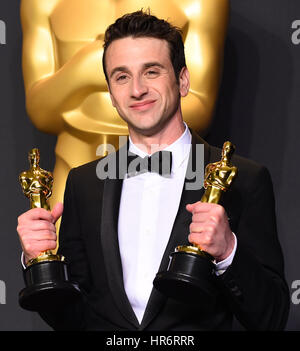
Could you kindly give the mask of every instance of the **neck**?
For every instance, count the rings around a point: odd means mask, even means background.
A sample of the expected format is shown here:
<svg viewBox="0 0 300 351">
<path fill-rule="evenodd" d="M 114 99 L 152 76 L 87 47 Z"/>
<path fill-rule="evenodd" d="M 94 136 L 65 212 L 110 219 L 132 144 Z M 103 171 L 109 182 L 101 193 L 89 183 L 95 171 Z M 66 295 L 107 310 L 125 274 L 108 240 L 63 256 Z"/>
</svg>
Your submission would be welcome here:
<svg viewBox="0 0 300 351">
<path fill-rule="evenodd" d="M 228 155 L 223 155 L 222 160 L 223 163 L 225 164 L 229 164 L 229 159 Z"/>
<path fill-rule="evenodd" d="M 141 149 L 149 154 L 159 151 L 165 148 L 169 145 L 175 142 L 183 133 L 185 129 L 185 125 L 184 124 L 181 115 L 180 118 L 175 118 L 171 120 L 158 132 L 148 136 L 141 133 L 136 132 L 136 131 L 129 127 L 129 132 L 132 142 L 136 145 Z"/>
</svg>

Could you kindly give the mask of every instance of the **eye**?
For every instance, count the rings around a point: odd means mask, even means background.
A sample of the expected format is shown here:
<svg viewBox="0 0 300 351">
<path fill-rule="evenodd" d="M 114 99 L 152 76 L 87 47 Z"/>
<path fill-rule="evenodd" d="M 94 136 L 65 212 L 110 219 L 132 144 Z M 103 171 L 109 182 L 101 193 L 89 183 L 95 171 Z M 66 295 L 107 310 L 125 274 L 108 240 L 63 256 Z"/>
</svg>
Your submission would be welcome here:
<svg viewBox="0 0 300 351">
<path fill-rule="evenodd" d="M 154 78 L 158 76 L 159 75 L 159 71 L 155 70 L 151 69 L 153 70 L 150 70 L 146 71 L 145 75 L 149 78 Z"/>
<path fill-rule="evenodd" d="M 121 74 L 117 76 L 115 80 L 116 80 L 117 83 L 122 84 L 126 83 L 129 77 L 127 77 L 129 76 L 125 74 Z"/>
</svg>

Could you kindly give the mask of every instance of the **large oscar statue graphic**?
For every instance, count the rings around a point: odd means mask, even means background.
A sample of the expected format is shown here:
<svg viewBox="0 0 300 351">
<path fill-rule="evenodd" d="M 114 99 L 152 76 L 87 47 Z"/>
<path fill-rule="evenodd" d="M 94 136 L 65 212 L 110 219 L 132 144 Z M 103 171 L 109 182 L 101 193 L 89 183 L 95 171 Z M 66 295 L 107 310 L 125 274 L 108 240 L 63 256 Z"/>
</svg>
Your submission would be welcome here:
<svg viewBox="0 0 300 351">
<path fill-rule="evenodd" d="M 101 65 L 103 50 L 104 35 L 106 28 L 122 15 L 142 9 L 150 8 L 152 13 L 158 17 L 168 20 L 182 30 L 185 47 L 186 58 L 191 77 L 190 93 L 182 101 L 183 116 L 189 127 L 203 134 L 210 126 L 222 76 L 223 53 L 229 15 L 229 0 L 170 0 L 166 1 L 152 0 L 44 0 L 34 1 L 22 0 L 20 12 L 22 22 L 23 48 L 22 64 L 26 98 L 26 107 L 28 115 L 33 123 L 40 131 L 56 135 L 54 181 L 52 195 L 49 200 L 51 206 L 62 201 L 67 177 L 70 169 L 91 161 L 105 154 L 107 144 L 113 145 L 115 149 L 119 149 L 119 135 L 128 135 L 127 124 L 120 118 L 116 110 L 111 104 L 109 91 Z M 103 145 L 103 154 L 95 154 L 99 145 Z"/>
<path fill-rule="evenodd" d="M 216 288 L 213 281 L 215 268 L 214 257 L 195 244 L 186 246 L 178 246 L 171 255 L 169 265 L 167 270 L 162 272 L 158 272 L 153 283 L 157 289 L 167 296 L 189 303 L 193 303 L 202 299 L 209 306 L 213 303 L 216 293 Z M 202 202 L 213 203 L 219 203 L 222 196 L 229 188 L 237 174 L 237 168 L 230 163 L 235 147 L 231 142 L 227 141 L 223 146 L 221 160 L 207 165 L 205 171 L 204 185 L 205 191 L 201 199 Z"/>
<path fill-rule="evenodd" d="M 19 303 L 22 308 L 33 311 L 38 311 L 46 307 L 48 308 L 59 303 L 63 303 L 64 299 L 80 298 L 80 291 L 77 285 L 69 281 L 67 267 L 64 256 L 54 254 L 51 250 L 47 250 L 39 255 L 39 256 L 28 261 L 24 272 L 24 276 L 26 287 L 19 293 Z M 44 170 L 39 166 L 40 156 L 39 150 L 35 148 L 29 152 L 29 157 L 30 169 L 21 173 L 19 179 L 23 192 L 30 200 L 30 208 L 43 208 L 50 211 L 50 207 L 48 200 L 52 193 L 53 176 L 51 172 Z"/>
</svg>

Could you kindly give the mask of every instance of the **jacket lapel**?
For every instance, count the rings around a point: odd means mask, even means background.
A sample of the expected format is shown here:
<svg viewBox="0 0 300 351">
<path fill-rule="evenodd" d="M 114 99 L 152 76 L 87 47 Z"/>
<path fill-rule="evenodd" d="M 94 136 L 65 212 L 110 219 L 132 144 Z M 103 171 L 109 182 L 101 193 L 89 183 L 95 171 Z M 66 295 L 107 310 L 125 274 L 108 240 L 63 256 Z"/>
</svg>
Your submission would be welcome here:
<svg viewBox="0 0 300 351">
<path fill-rule="evenodd" d="M 187 204 L 200 201 L 204 191 L 203 186 L 201 189 L 194 191 L 187 189 L 186 185 L 188 181 L 186 176 L 179 207 L 173 226 L 173 228 L 166 248 L 159 268 L 159 272 L 167 270 L 170 255 L 178 245 L 190 245 L 187 238 L 189 233 L 189 227 L 191 220 L 191 214 L 186 209 Z M 144 330 L 157 314 L 163 306 L 167 299 L 166 297 L 153 287 L 145 312 L 140 328 Z M 191 150 L 189 158 L 189 164 L 192 164 L 192 169 L 196 171 L 196 144 L 204 144 L 204 165 L 208 164 L 210 150 L 209 145 L 195 133 L 191 130 L 192 140 Z"/>
<path fill-rule="evenodd" d="M 129 301 L 124 288 L 123 279 L 123 273 L 118 240 L 118 221 L 119 209 L 124 173 L 117 179 L 105 179 L 104 183 L 101 228 L 101 240 L 103 249 L 103 253 L 107 274 L 109 286 L 116 305 L 124 318 L 133 326 L 137 329 L 145 329 L 162 308 L 167 298 L 154 288 L 152 290 L 141 325 L 139 323 Z M 175 250 L 176 246 L 189 244 L 187 238 L 191 216 L 185 208 L 188 203 L 193 203 L 201 199 L 203 192 L 203 188 L 196 191 L 187 190 L 185 185 L 189 179 L 186 178 L 177 215 L 174 222 L 172 231 L 158 271 L 164 271 L 168 268 L 170 254 Z M 206 165 L 209 161 L 210 148 L 208 144 L 195 133 L 191 130 L 192 136 L 192 140 L 191 151 L 189 161 L 192 165 L 192 169 L 196 170 L 196 159 L 192 156 L 196 154 L 196 144 L 204 144 L 204 164 Z M 119 171 L 119 164 L 118 160 L 121 152 L 125 147 L 127 153 L 128 143 L 123 147 L 116 154 L 117 175 Z"/>
<path fill-rule="evenodd" d="M 109 286 L 116 305 L 123 316 L 130 324 L 136 328 L 138 328 L 139 324 L 137 319 L 128 299 L 124 288 L 123 279 L 123 274 L 118 239 L 118 221 L 120 200 L 123 181 L 123 177 L 116 177 L 120 179 L 105 179 L 104 182 L 101 229 L 101 240 L 103 249 L 103 253 Z M 116 153 L 117 176 L 119 171 L 118 162 L 120 151 Z M 107 157 L 110 157 L 112 154 Z"/>
</svg>

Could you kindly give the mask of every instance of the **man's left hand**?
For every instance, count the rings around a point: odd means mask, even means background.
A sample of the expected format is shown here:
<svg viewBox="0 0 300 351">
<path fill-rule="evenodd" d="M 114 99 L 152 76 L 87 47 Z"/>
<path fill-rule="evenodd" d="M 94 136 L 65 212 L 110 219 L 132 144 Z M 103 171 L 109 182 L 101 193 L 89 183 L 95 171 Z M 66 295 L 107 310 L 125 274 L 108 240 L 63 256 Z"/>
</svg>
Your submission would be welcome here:
<svg viewBox="0 0 300 351">
<path fill-rule="evenodd" d="M 188 237 L 189 242 L 199 247 L 203 250 L 207 252 L 215 258 L 217 262 L 219 262 L 227 258 L 231 253 L 234 247 L 235 239 L 234 241 L 234 236 L 230 228 L 227 215 L 225 210 L 221 205 L 210 203 L 204 203 L 200 201 L 193 204 L 187 204 L 186 209 L 192 213 L 192 222 L 190 225 L 190 233 Z"/>
</svg>

